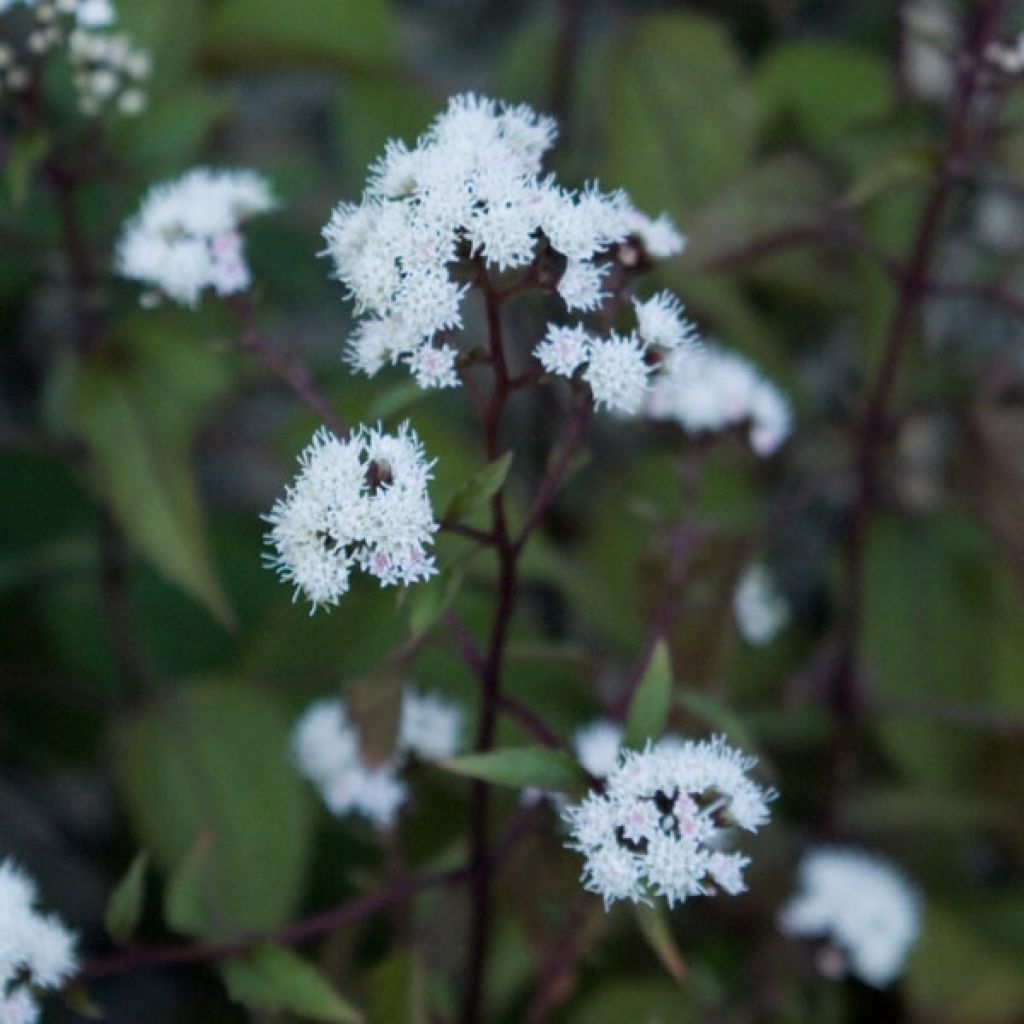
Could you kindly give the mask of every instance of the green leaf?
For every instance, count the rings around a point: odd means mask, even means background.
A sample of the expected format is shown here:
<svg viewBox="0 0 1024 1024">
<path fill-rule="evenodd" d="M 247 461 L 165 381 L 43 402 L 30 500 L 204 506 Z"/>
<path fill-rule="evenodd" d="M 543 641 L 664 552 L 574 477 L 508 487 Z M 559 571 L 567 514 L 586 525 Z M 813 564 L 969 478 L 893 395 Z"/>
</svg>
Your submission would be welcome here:
<svg viewBox="0 0 1024 1024">
<path fill-rule="evenodd" d="M 724 733 L 738 746 L 749 752 L 756 746 L 750 731 L 738 715 L 732 709 L 708 694 L 703 692 L 687 689 L 678 694 L 676 698 L 676 703 L 699 720 Z"/>
<path fill-rule="evenodd" d="M 413 588 L 408 599 L 408 619 L 410 631 L 413 638 L 422 637 L 435 627 L 445 613 L 450 607 L 461 589 L 464 579 L 463 573 L 459 571 L 442 570 L 434 580 Z"/>
<path fill-rule="evenodd" d="M 364 71 L 392 57 L 394 14 L 389 0 L 299 0 L 291 5 L 276 0 L 224 0 L 212 8 L 207 16 L 203 41 L 205 60 L 215 66 L 234 69 L 251 68 L 264 71 L 268 66 L 320 62 L 349 71 Z"/>
<path fill-rule="evenodd" d="M 375 1024 L 426 1024 L 428 1019 L 424 969 L 419 957 L 414 953 L 397 953 L 371 968 L 367 980 L 367 1018 Z"/>
<path fill-rule="evenodd" d="M 992 942 L 972 909 L 959 914 L 949 909 L 931 904 L 926 915 L 924 931 L 909 963 L 906 986 L 911 1004 L 922 1018 L 956 1021 L 960 1024 L 1016 1024 L 1024 1014 L 1024 976 L 1019 957 L 1019 944 L 1012 949 L 1000 949 Z"/>
<path fill-rule="evenodd" d="M 932 144 L 914 144 L 901 147 L 877 159 L 866 166 L 849 186 L 842 200 L 845 205 L 856 208 L 866 205 L 876 199 L 902 187 L 932 181 L 939 163 L 939 154 Z"/>
<path fill-rule="evenodd" d="M 812 141 L 827 146 L 867 120 L 883 116 L 889 107 L 891 94 L 889 69 L 884 59 L 869 51 L 834 43 L 802 41 L 772 48 L 757 74 L 757 85 L 767 119 L 786 113 L 793 115 Z"/>
<path fill-rule="evenodd" d="M 23 206 L 28 197 L 34 173 L 51 149 L 51 139 L 45 133 L 38 131 L 23 131 L 14 135 L 6 160 L 6 177 L 12 207 L 17 209 Z"/>
<path fill-rule="evenodd" d="M 344 695 L 347 714 L 358 732 L 361 755 L 371 765 L 383 764 L 394 756 L 399 732 L 407 666 L 386 661 L 366 675 L 346 686 Z"/>
<path fill-rule="evenodd" d="M 669 651 L 666 643 L 662 640 L 656 648 L 644 675 L 633 697 L 626 722 L 623 742 L 625 746 L 640 749 L 649 741 L 657 740 L 665 726 L 671 701 L 673 679 Z"/>
<path fill-rule="evenodd" d="M 707 1019 L 708 1013 L 698 1014 L 690 999 L 674 981 L 628 976 L 609 977 L 606 973 L 604 979 L 573 1002 L 571 1010 L 564 1017 L 566 1024 L 623 1024 L 627 1022 L 662 1022 L 674 1024 L 690 1024 L 695 1021 Z"/>
<path fill-rule="evenodd" d="M 208 350 L 193 347 L 155 318 L 151 321 L 132 319 L 125 324 L 123 340 L 97 353 L 79 372 L 73 403 L 73 419 L 88 443 L 99 488 L 128 537 L 171 580 L 205 606 L 222 624 L 229 625 L 235 620 L 211 563 L 199 502 L 188 459 L 191 438 L 203 409 L 225 388 L 226 380 L 221 360 Z"/>
<path fill-rule="evenodd" d="M 494 495 L 500 491 L 506 480 L 513 458 L 513 454 L 510 450 L 478 471 L 460 487 L 451 500 L 443 518 L 448 521 L 457 522 L 465 518 L 486 505 Z"/>
<path fill-rule="evenodd" d="M 142 913 L 144 898 L 144 883 L 149 860 L 148 854 L 143 850 L 136 857 L 123 878 L 112 893 L 108 901 L 105 913 L 105 926 L 108 933 L 117 944 L 125 944 L 133 937 Z"/>
<path fill-rule="evenodd" d="M 453 773 L 496 784 L 520 788 L 534 787 L 546 790 L 567 790 L 576 786 L 584 779 L 579 767 L 568 754 L 540 747 L 509 748 L 484 754 L 467 755 L 438 762 L 439 766 Z"/>
<path fill-rule="evenodd" d="M 200 911 L 181 915 L 189 932 L 218 935 L 270 929 L 285 922 L 293 914 L 302 891 L 311 842 L 312 816 L 307 794 L 288 758 L 290 722 L 283 710 L 264 694 L 228 683 L 209 682 L 190 685 L 119 721 L 113 736 L 113 770 L 139 839 L 164 871 L 183 872 L 182 861 L 192 853 L 193 892 Z M 205 864 L 196 847 L 197 837 L 208 832 L 209 849 Z"/>
<path fill-rule="evenodd" d="M 669 974 L 681 985 L 686 982 L 689 971 L 672 933 L 664 906 L 660 904 L 649 906 L 636 903 L 633 907 L 634 918 L 643 936 Z"/>
<path fill-rule="evenodd" d="M 273 946 L 255 948 L 245 959 L 229 960 L 222 964 L 220 970 L 229 994 L 233 1000 L 253 1009 L 289 1012 L 311 1020 L 328 1022 L 332 1024 L 361 1024 L 364 1016 L 337 992 L 317 970 L 289 950 Z"/>
<path fill-rule="evenodd" d="M 626 188 L 641 208 L 653 213 L 666 209 L 680 219 L 699 208 L 747 164 L 755 143 L 756 101 L 743 76 L 739 58 L 722 23 L 693 15 L 672 13 L 638 19 L 625 38 L 616 39 L 614 51 L 609 54 L 609 75 L 601 87 L 601 101 L 607 140 L 604 179 L 609 185 Z"/>
<path fill-rule="evenodd" d="M 62 991 L 61 998 L 65 1006 L 78 1016 L 88 1020 L 104 1020 L 105 1012 L 98 1004 L 94 1002 L 87 990 L 81 986 L 76 985 Z"/>
<path fill-rule="evenodd" d="M 205 830 L 197 836 L 195 842 L 170 877 L 165 894 L 164 907 L 165 919 L 171 929 L 183 934 L 194 935 L 203 934 L 215 912 L 215 900 L 211 898 L 211 876 L 210 865 L 213 842 L 211 831 Z"/>
</svg>

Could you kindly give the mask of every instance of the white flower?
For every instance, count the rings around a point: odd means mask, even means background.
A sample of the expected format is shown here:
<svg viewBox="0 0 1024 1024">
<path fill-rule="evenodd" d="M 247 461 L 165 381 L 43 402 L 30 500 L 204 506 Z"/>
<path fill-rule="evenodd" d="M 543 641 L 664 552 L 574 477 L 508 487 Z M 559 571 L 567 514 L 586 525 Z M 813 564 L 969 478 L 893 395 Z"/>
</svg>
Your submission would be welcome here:
<svg viewBox="0 0 1024 1024">
<path fill-rule="evenodd" d="M 628 232 L 640 238 L 649 256 L 655 259 L 667 259 L 682 253 L 685 248 L 686 241 L 666 214 L 662 213 L 655 220 L 638 211 L 630 209 L 627 216 Z"/>
<path fill-rule="evenodd" d="M 301 716 L 292 733 L 292 756 L 299 771 L 316 787 L 328 809 L 336 816 L 355 814 L 363 816 L 379 829 L 391 829 L 408 796 L 407 787 L 398 775 L 409 753 L 430 760 L 452 756 L 458 750 L 461 725 L 461 711 L 440 698 L 407 688 L 403 693 L 399 734 L 395 754 L 383 764 L 371 766 L 363 758 L 358 732 L 348 717 L 342 700 L 326 700 L 315 703 Z"/>
<path fill-rule="evenodd" d="M 581 323 L 570 327 L 550 324 L 545 339 L 535 349 L 533 353 L 547 372 L 571 378 L 574 373 L 589 357 L 591 338 Z"/>
<path fill-rule="evenodd" d="M 433 463 L 428 462 L 415 432 L 405 422 L 394 435 L 362 426 L 343 441 L 322 427 L 299 457 L 300 473 L 266 518 L 271 525 L 266 540 L 273 550 L 266 559 L 284 581 L 289 582 L 311 602 L 311 613 L 322 605 L 334 605 L 348 589 L 351 571 L 357 567 L 378 579 L 382 586 L 419 582 L 436 573 L 435 561 L 425 550 L 437 529 L 427 489 Z"/>
<path fill-rule="evenodd" d="M 578 730 L 573 737 L 573 746 L 580 764 L 588 774 L 601 779 L 610 774 L 617 765 L 623 736 L 622 726 L 614 722 L 599 720 Z"/>
<path fill-rule="evenodd" d="M 889 985 L 902 973 L 906 959 L 918 936 L 920 925 L 920 896 L 895 866 L 882 859 L 853 849 L 841 848 L 819 848 L 808 853 L 800 864 L 800 889 L 779 915 L 779 927 L 787 935 L 828 938 L 845 954 L 850 972 L 877 988 Z"/>
<path fill-rule="evenodd" d="M 691 897 L 720 890 L 733 895 L 744 890 L 742 872 L 750 860 L 743 855 L 725 853 L 720 849 L 732 826 L 754 832 L 769 820 L 768 803 L 773 796 L 746 776 L 756 762 L 733 749 L 721 737 L 699 743 L 670 737 L 642 751 L 620 751 L 616 764 L 608 773 L 603 794 L 593 793 L 563 812 L 571 831 L 569 847 L 585 855 L 582 880 L 586 889 L 603 896 L 606 908 L 620 898 L 642 903 L 661 895 L 671 907 Z"/>
<path fill-rule="evenodd" d="M 460 709 L 435 695 L 421 694 L 408 688 L 404 693 L 399 732 L 399 744 L 401 748 L 426 760 L 440 760 L 451 757 L 459 750 L 462 725 L 462 713 Z"/>
<path fill-rule="evenodd" d="M 677 297 L 666 291 L 662 291 L 645 301 L 633 300 L 637 321 L 637 333 L 644 343 L 667 350 L 672 350 L 695 344 L 697 332 L 696 327 L 684 318 L 682 305 Z"/>
<path fill-rule="evenodd" d="M 645 347 L 635 335 L 621 336 L 612 332 L 607 339 L 595 339 L 590 346 L 588 364 L 583 376 L 591 388 L 596 408 L 607 406 L 611 411 L 625 415 L 637 413 L 643 405 L 648 386 L 648 377 L 651 371 L 645 359 Z"/>
<path fill-rule="evenodd" d="M 688 346 L 669 353 L 652 379 L 646 402 L 646 413 L 650 418 L 676 421 L 689 431 L 695 433 L 720 431 L 744 423 L 748 424 L 751 444 L 757 454 L 766 456 L 776 451 L 790 434 L 791 418 L 787 403 L 775 386 L 766 380 L 743 358 L 715 346 L 705 345 L 695 350 Z"/>
<path fill-rule="evenodd" d="M 204 288 L 212 288 L 221 297 L 248 289 L 250 278 L 243 251 L 242 225 L 250 216 L 270 210 L 275 204 L 268 181 L 252 171 L 216 171 L 198 167 L 174 182 L 163 183 L 150 189 L 138 214 L 124 226 L 116 251 L 116 270 L 123 276 L 143 282 L 180 303 L 195 307 Z"/>
<path fill-rule="evenodd" d="M 40 1015 L 32 990 L 56 988 L 73 974 L 77 968 L 74 936 L 55 916 L 42 914 L 35 909 L 37 898 L 36 888 L 29 878 L 9 860 L 0 862 L 0 1021 L 13 1024 L 34 1024 Z"/>
<path fill-rule="evenodd" d="M 790 609 L 773 576 L 764 564 L 753 564 L 746 570 L 740 580 L 733 601 L 735 617 L 741 633 L 748 643 L 757 646 L 769 644 L 790 621 Z"/>
<path fill-rule="evenodd" d="M 655 235 L 650 252 L 675 250 L 677 235 L 665 219 L 653 223 L 633 208 L 623 193 L 603 193 L 593 184 L 576 193 L 541 175 L 541 162 L 556 137 L 556 123 L 525 106 L 511 107 L 468 93 L 454 98 L 412 148 L 393 140 L 370 169 L 368 184 L 359 203 L 339 203 L 324 230 L 326 252 L 358 315 L 367 317 L 349 342 L 346 357 L 356 370 L 372 376 L 388 363 L 404 362 L 421 387 L 448 387 L 457 382 L 449 367 L 434 369 L 439 357 L 430 354 L 439 333 L 462 328 L 461 304 L 468 286 L 453 279 L 452 265 L 471 258 L 498 272 L 530 265 L 544 246 L 550 246 L 568 261 L 556 287 L 567 309 L 589 311 L 600 306 L 603 268 L 595 259 L 632 234 L 648 230 Z"/>
<path fill-rule="evenodd" d="M 455 367 L 458 352 L 450 346 L 443 344 L 436 347 L 432 345 L 424 345 L 420 347 L 408 357 L 408 364 L 418 385 L 423 388 L 442 388 L 458 386 L 458 377 Z"/>
</svg>

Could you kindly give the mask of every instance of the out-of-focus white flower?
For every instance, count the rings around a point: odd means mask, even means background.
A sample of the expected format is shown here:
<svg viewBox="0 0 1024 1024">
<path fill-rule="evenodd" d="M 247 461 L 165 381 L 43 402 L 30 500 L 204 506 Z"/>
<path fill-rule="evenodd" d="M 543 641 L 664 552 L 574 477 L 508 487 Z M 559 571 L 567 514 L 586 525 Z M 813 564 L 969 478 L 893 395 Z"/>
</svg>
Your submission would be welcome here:
<svg viewBox="0 0 1024 1024">
<path fill-rule="evenodd" d="M 29 878 L 9 860 L 0 862 L 0 1021 L 33 1024 L 39 1017 L 39 1010 L 32 989 L 50 989 L 58 986 L 76 971 L 75 937 L 55 916 L 43 914 L 36 910 L 37 896 L 36 888 Z"/>
<path fill-rule="evenodd" d="M 393 435 L 362 426 L 344 441 L 322 427 L 299 457 L 300 473 L 266 518 L 271 525 L 266 540 L 273 550 L 266 559 L 284 581 L 294 584 L 296 598 L 301 592 L 311 603 L 311 614 L 319 606 L 334 605 L 348 589 L 350 573 L 357 567 L 378 579 L 382 586 L 416 583 L 436 573 L 435 561 L 425 550 L 437 529 L 427 489 L 433 463 L 427 461 L 421 443 L 407 422 Z"/>
<path fill-rule="evenodd" d="M 404 693 L 399 732 L 399 747 L 426 760 L 441 760 L 452 756 L 459 750 L 462 725 L 462 713 L 459 708 L 435 695 L 419 693 L 408 688 Z"/>
<path fill-rule="evenodd" d="M 854 849 L 825 847 L 813 850 L 802 859 L 799 871 L 799 890 L 779 914 L 779 927 L 786 935 L 825 938 L 835 944 L 845 955 L 849 972 L 874 987 L 886 987 L 902 973 L 907 956 L 917 940 L 920 926 L 920 898 L 916 890 L 893 865 L 882 859 Z"/>
<path fill-rule="evenodd" d="M 68 42 L 68 53 L 79 98 L 80 109 L 92 117 L 111 107 L 128 117 L 140 113 L 146 107 L 146 96 L 143 86 L 151 74 L 151 60 L 147 52 L 137 49 L 128 36 L 121 34 L 107 34 L 80 28 L 71 32 Z"/>
<path fill-rule="evenodd" d="M 775 452 L 788 437 L 791 429 L 791 417 L 788 404 L 776 387 L 760 375 L 749 362 L 740 356 L 715 346 L 707 345 L 696 349 L 684 348 L 668 354 L 660 370 L 652 379 L 646 402 L 646 412 L 649 417 L 661 420 L 674 420 L 693 433 L 714 432 L 748 422 L 751 446 L 758 455 L 766 456 Z"/>
<path fill-rule="evenodd" d="M 738 627 L 745 640 L 752 645 L 761 646 L 770 643 L 790 621 L 791 613 L 789 606 L 772 573 L 765 565 L 757 563 L 748 567 L 741 578 L 734 596 L 734 611 Z"/>
<path fill-rule="evenodd" d="M 1015 253 L 1024 247 L 1024 203 L 1019 196 L 1005 189 L 993 189 L 983 193 L 979 198 L 975 211 L 974 225 L 977 237 L 985 245 L 1001 254 Z"/>
<path fill-rule="evenodd" d="M 251 279 L 244 255 L 242 228 L 248 217 L 273 209 L 275 202 L 268 181 L 253 171 L 219 171 L 198 167 L 175 181 L 154 186 L 149 191 L 138 214 L 125 224 L 118 243 L 115 263 L 119 275 L 144 282 L 165 296 L 195 308 L 204 289 L 210 288 L 223 297 L 248 289 Z"/>
<path fill-rule="evenodd" d="M 718 889 L 733 894 L 744 891 L 742 872 L 749 860 L 746 856 L 721 850 L 732 826 L 755 832 L 769 820 L 768 804 L 774 795 L 747 777 L 755 762 L 716 737 L 709 741 L 664 740 L 642 751 L 621 751 L 617 765 L 607 776 L 604 794 L 594 793 L 563 811 L 570 828 L 570 847 L 585 855 L 582 879 L 585 889 L 603 896 L 606 908 L 619 899 L 649 903 L 654 896 L 663 897 L 670 907 L 696 895 L 709 895 Z"/>
<path fill-rule="evenodd" d="M 666 291 L 662 291 L 645 301 L 633 300 L 637 321 L 637 333 L 646 345 L 657 347 L 669 351 L 696 345 L 697 331 L 695 326 L 684 318 L 682 305 L 677 297 Z"/>
<path fill-rule="evenodd" d="M 568 310 L 595 310 L 602 300 L 603 257 L 632 235 L 642 239 L 651 256 L 670 255 L 682 249 L 682 239 L 664 216 L 654 222 L 633 208 L 624 193 L 602 193 L 592 185 L 578 192 L 563 188 L 550 177 L 541 178 L 541 161 L 556 137 L 556 123 L 525 106 L 511 107 L 468 93 L 454 98 L 412 148 L 392 140 L 371 168 L 368 184 L 359 204 L 340 203 L 323 232 L 337 278 L 345 285 L 358 313 L 366 317 L 349 340 L 345 356 L 354 369 L 372 376 L 388 363 L 406 363 L 422 387 L 450 386 L 451 373 L 423 372 L 422 350 L 435 342 L 438 333 L 462 328 L 461 303 L 468 286 L 452 279 L 449 266 L 472 257 L 497 272 L 530 265 L 545 243 L 567 259 L 556 288 Z"/>
<path fill-rule="evenodd" d="M 292 736 L 292 756 L 300 772 L 314 784 L 331 813 L 340 816 L 355 814 L 363 816 L 380 829 L 391 829 L 408 796 L 407 787 L 400 777 L 402 765 L 410 753 L 431 760 L 452 756 L 458 750 L 462 717 L 459 709 L 438 697 L 407 688 L 403 693 L 400 728 L 395 755 L 381 765 L 369 766 L 362 756 L 358 731 L 348 717 L 342 700 L 326 700 L 315 703 L 299 719 Z"/>
<path fill-rule="evenodd" d="M 902 50 L 902 67 L 903 79 L 912 94 L 927 102 L 940 104 L 948 101 L 952 94 L 956 78 L 955 55 L 959 47 L 960 26 L 951 4 L 943 0 L 910 0 L 903 8 L 904 34 Z"/>
<path fill-rule="evenodd" d="M 622 744 L 623 730 L 621 725 L 612 721 L 598 720 L 578 730 L 573 737 L 573 746 L 580 764 L 588 774 L 597 778 L 604 778 L 612 772 L 617 765 Z"/>
</svg>

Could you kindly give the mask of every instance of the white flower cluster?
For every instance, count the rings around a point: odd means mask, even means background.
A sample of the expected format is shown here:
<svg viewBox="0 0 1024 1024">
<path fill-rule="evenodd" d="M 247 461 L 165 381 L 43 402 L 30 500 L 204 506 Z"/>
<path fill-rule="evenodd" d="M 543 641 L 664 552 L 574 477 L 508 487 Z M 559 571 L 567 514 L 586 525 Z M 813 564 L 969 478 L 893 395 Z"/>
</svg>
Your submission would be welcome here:
<svg viewBox="0 0 1024 1024">
<path fill-rule="evenodd" d="M 19 0 L 31 10 L 31 19 L 21 47 L 12 42 L 0 43 L 0 91 L 20 92 L 28 87 L 38 69 L 34 61 L 60 48 L 66 48 L 81 111 L 91 117 L 111 108 L 126 116 L 138 115 L 146 108 L 147 98 L 142 86 L 151 74 L 151 61 L 148 54 L 136 48 L 127 35 L 97 32 L 116 23 L 116 12 L 110 0 Z M 17 0 L 0 0 L 0 14 L 14 5 Z"/>
<path fill-rule="evenodd" d="M 819 848 L 806 854 L 799 868 L 800 890 L 779 914 L 779 927 L 787 935 L 826 938 L 836 945 L 845 957 L 849 972 L 874 987 L 886 987 L 902 973 L 907 956 L 915 943 L 920 929 L 920 897 L 903 875 L 887 861 L 854 849 L 842 848 Z"/>
<path fill-rule="evenodd" d="M 211 288 L 221 297 L 245 291 L 252 281 L 244 255 L 242 227 L 247 218 L 274 208 L 275 201 L 266 178 L 252 171 L 221 171 L 197 167 L 176 181 L 158 184 L 149 190 L 138 213 L 125 224 L 118 242 L 115 261 L 118 274 L 151 285 L 157 294 L 195 308 L 204 289 Z"/>
<path fill-rule="evenodd" d="M 727 745 L 720 736 L 706 742 L 667 738 L 643 751 L 621 751 L 617 766 L 607 776 L 604 794 L 594 793 L 563 811 L 571 832 L 569 847 L 585 855 L 582 879 L 586 890 L 602 895 L 606 908 L 618 900 L 650 903 L 652 895 L 663 897 L 670 907 L 696 895 L 709 895 L 718 889 L 733 895 L 746 890 L 742 872 L 750 860 L 745 855 L 720 849 L 732 826 L 755 832 L 769 820 L 768 804 L 774 794 L 757 785 L 746 775 L 756 762 Z"/>
<path fill-rule="evenodd" d="M 572 742 L 575 753 L 580 764 L 588 774 L 596 778 L 603 778 L 609 775 L 617 766 L 623 738 L 623 728 L 619 723 L 603 720 L 598 720 L 578 730 L 574 735 Z"/>
<path fill-rule="evenodd" d="M 612 331 L 606 338 L 589 333 L 583 325 L 566 326 L 550 325 L 546 336 L 533 353 L 547 372 L 571 378 L 581 366 L 585 367 L 581 376 L 589 384 L 597 407 L 605 406 L 611 411 L 626 415 L 640 412 L 649 393 L 650 376 L 656 363 L 670 354 L 685 363 L 698 349 L 696 328 L 683 317 L 682 304 L 670 292 L 662 291 L 645 301 L 634 300 L 637 329 L 625 337 Z"/>
<path fill-rule="evenodd" d="M 76 30 L 70 36 L 68 49 L 81 111 L 90 116 L 98 115 L 110 107 L 127 116 L 134 116 L 144 112 L 148 101 L 143 85 L 151 74 L 152 64 L 149 54 L 135 47 L 129 37 L 123 34 L 105 34 Z"/>
<path fill-rule="evenodd" d="M 741 634 L 748 643 L 757 646 L 769 644 L 790 621 L 791 610 L 772 573 L 764 564 L 756 563 L 747 568 L 740 580 L 733 601 L 735 618 Z"/>
<path fill-rule="evenodd" d="M 421 694 L 408 687 L 403 694 L 397 749 L 393 757 L 381 765 L 369 766 L 362 756 L 358 731 L 349 719 L 343 701 L 329 700 L 315 703 L 301 717 L 293 733 L 292 753 L 300 772 L 316 786 L 326 806 L 334 815 L 359 814 L 381 829 L 391 828 L 408 795 L 407 788 L 398 776 L 402 765 L 411 754 L 429 761 L 451 756 L 458 751 L 462 726 L 461 710 L 434 695 Z"/>
<path fill-rule="evenodd" d="M 426 460 L 424 449 L 407 422 L 393 435 L 363 426 L 343 440 L 322 427 L 299 457 L 301 471 L 266 518 L 271 525 L 266 541 L 275 550 L 266 558 L 284 581 L 294 584 L 296 597 L 301 591 L 311 604 L 311 613 L 323 605 L 333 605 L 348 591 L 351 572 L 357 567 L 378 579 L 383 586 L 424 581 L 436 572 L 434 560 L 425 550 L 439 526 L 434 518 L 427 488 L 433 463 Z"/>
<path fill-rule="evenodd" d="M 742 356 L 708 344 L 697 351 L 683 350 L 670 353 L 653 380 L 647 396 L 646 414 L 653 419 L 676 421 L 689 431 L 695 433 L 719 431 L 742 424 L 749 424 L 750 445 L 759 456 L 772 455 L 788 438 L 791 428 L 791 416 L 787 401 L 775 385 L 767 380 Z"/>
<path fill-rule="evenodd" d="M 41 1014 L 33 990 L 56 988 L 76 971 L 75 938 L 56 917 L 42 914 L 35 909 L 37 894 L 34 884 L 11 861 L 0 862 L 0 1020 L 6 1024 L 35 1024 Z"/>
<path fill-rule="evenodd" d="M 556 138 L 556 123 L 525 106 L 506 106 L 469 94 L 454 97 L 412 149 L 393 140 L 372 168 L 369 183 L 359 204 L 341 203 L 323 231 L 336 273 L 363 318 L 347 346 L 346 358 L 355 369 L 373 377 L 385 364 L 405 363 L 423 388 L 457 385 L 454 349 L 444 334 L 462 327 L 461 303 L 468 286 L 453 277 L 451 266 L 475 256 L 497 272 L 532 264 L 544 241 L 567 261 L 557 287 L 567 309 L 590 310 L 601 304 L 604 267 L 599 258 L 615 244 L 635 236 L 653 258 L 663 258 L 682 250 L 683 239 L 664 216 L 653 221 L 635 209 L 623 193 L 605 194 L 593 186 L 576 193 L 541 175 L 541 160 Z"/>
</svg>

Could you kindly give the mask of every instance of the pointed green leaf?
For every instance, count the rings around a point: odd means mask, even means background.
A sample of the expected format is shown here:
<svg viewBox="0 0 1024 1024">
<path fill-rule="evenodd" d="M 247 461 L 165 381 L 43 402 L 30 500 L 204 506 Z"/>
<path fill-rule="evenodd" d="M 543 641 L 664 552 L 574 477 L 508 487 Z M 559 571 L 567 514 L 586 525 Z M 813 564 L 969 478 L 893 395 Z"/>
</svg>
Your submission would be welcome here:
<svg viewBox="0 0 1024 1024">
<path fill-rule="evenodd" d="M 629 710 L 624 733 L 624 745 L 638 749 L 644 747 L 649 740 L 657 740 L 665 726 L 672 695 L 672 674 L 669 652 L 666 643 L 662 640 L 656 648 L 642 680 L 635 693 Z"/>
<path fill-rule="evenodd" d="M 446 611 L 450 608 L 464 581 L 462 572 L 445 569 L 431 581 L 411 589 L 408 601 L 408 619 L 410 631 L 413 638 L 420 638 L 434 628 Z"/>
<path fill-rule="evenodd" d="M 897 189 L 932 181 L 940 163 L 940 156 L 935 146 L 927 144 L 914 144 L 901 147 L 872 162 L 854 179 L 842 199 L 843 204 L 852 207 L 861 207 Z"/>
<path fill-rule="evenodd" d="M 164 903 L 165 920 L 172 930 L 187 935 L 199 935 L 208 929 L 214 901 L 210 898 L 211 879 L 210 864 L 214 836 L 208 831 L 202 831 L 168 881 Z"/>
<path fill-rule="evenodd" d="M 453 773 L 492 783 L 519 788 L 534 787 L 547 790 L 565 790 L 573 788 L 584 780 L 579 766 L 567 754 L 541 747 L 509 748 L 484 754 L 474 754 L 437 762 L 441 767 Z"/>
<path fill-rule="evenodd" d="M 649 906 L 636 903 L 633 907 L 634 917 L 641 933 L 670 975 L 680 984 L 684 984 L 688 975 L 688 969 L 672 933 L 664 906 L 660 904 Z"/>
<path fill-rule="evenodd" d="M 233 1000 L 254 1009 L 285 1011 L 306 1019 L 334 1024 L 362 1024 L 364 1016 L 337 992 L 317 970 L 293 953 L 280 947 L 267 946 L 255 949 L 246 958 L 226 961 L 220 968 L 228 993 Z"/>
<path fill-rule="evenodd" d="M 124 944 L 131 940 L 138 925 L 143 907 L 145 877 L 149 859 L 146 852 L 142 851 L 136 857 L 123 878 L 111 894 L 105 911 L 105 926 L 108 933 L 117 944 Z"/>
<path fill-rule="evenodd" d="M 456 522 L 461 520 L 486 505 L 505 483 L 513 457 L 513 452 L 507 452 L 481 469 L 462 485 L 453 497 L 444 516 L 445 520 Z"/>
<path fill-rule="evenodd" d="M 7 157 L 6 170 L 8 189 L 13 207 L 18 208 L 24 205 L 29 193 L 33 176 L 38 166 L 48 154 L 52 145 L 50 137 L 39 131 L 24 131 L 14 135 Z"/>
<path fill-rule="evenodd" d="M 219 359 L 206 349 L 189 348 L 179 336 L 145 322 L 130 321 L 120 342 L 99 352 L 80 370 L 72 407 L 75 424 L 88 443 L 99 488 L 128 537 L 171 580 L 204 605 L 223 623 L 230 626 L 234 618 L 212 567 L 199 502 L 189 462 L 189 446 L 201 411 L 222 389 L 226 380 Z"/>
</svg>

